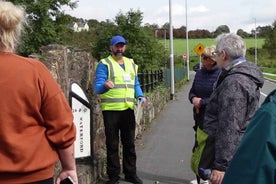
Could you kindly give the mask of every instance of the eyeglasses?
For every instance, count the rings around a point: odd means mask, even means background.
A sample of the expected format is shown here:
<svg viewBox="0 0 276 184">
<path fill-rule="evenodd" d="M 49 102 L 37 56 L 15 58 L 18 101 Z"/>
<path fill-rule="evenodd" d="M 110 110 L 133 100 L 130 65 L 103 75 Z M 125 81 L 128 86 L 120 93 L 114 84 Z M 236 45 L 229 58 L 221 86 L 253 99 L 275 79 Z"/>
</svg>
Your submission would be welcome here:
<svg viewBox="0 0 276 184">
<path fill-rule="evenodd" d="M 203 55 L 202 58 L 204 60 L 212 59 L 210 57 Z"/>
<path fill-rule="evenodd" d="M 212 52 L 212 56 L 218 56 L 221 52 L 222 51 L 214 50 L 216 51 Z"/>
</svg>

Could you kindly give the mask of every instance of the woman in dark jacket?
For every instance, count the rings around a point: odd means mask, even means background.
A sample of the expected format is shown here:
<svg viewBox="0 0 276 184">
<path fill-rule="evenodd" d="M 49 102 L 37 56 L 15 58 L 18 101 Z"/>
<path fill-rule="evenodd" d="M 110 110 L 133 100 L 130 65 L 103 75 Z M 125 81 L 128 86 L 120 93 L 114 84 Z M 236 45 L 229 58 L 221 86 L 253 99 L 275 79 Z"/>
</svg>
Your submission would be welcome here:
<svg viewBox="0 0 276 184">
<path fill-rule="evenodd" d="M 195 122 L 194 129 L 195 131 L 199 125 L 201 127 L 203 120 L 204 116 L 205 108 L 209 100 L 209 98 L 213 90 L 213 86 L 217 78 L 220 71 L 217 66 L 216 63 L 212 57 L 212 52 L 216 51 L 215 50 L 215 46 L 209 46 L 211 47 L 206 47 L 203 54 L 202 55 L 202 68 L 196 72 L 196 74 L 191 88 L 189 94 L 189 98 L 190 102 L 194 105 L 193 110 L 194 118 Z"/>
<path fill-rule="evenodd" d="M 191 88 L 189 94 L 189 98 L 190 102 L 194 105 L 193 110 L 193 114 L 195 122 L 194 126 L 193 127 L 195 131 L 196 132 L 198 125 L 201 129 L 203 123 L 206 105 L 208 104 L 210 95 L 213 91 L 214 82 L 215 83 L 220 72 L 220 71 L 217 66 L 215 61 L 212 57 L 212 53 L 215 51 L 216 47 L 214 46 L 209 46 L 211 47 L 206 47 L 203 54 L 202 55 L 202 68 L 196 72 L 196 74 Z M 198 180 L 193 180 L 189 183 L 193 184 L 196 184 Z M 205 181 L 200 182 L 204 184 Z"/>
</svg>

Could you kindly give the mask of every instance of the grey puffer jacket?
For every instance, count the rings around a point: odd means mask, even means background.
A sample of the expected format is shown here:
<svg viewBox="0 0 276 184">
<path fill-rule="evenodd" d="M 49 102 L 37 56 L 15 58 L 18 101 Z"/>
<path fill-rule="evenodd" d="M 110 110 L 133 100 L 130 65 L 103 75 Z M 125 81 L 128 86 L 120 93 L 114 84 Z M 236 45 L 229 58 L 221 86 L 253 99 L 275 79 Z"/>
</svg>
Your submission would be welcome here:
<svg viewBox="0 0 276 184">
<path fill-rule="evenodd" d="M 212 169 L 216 169 L 224 172 L 232 158 L 250 120 L 259 106 L 260 90 L 264 82 L 263 74 L 260 70 L 254 63 L 246 61 L 239 64 L 227 70 L 223 69 L 218 79 L 216 88 L 212 94 L 208 105 L 207 106 L 205 114 L 203 129 L 207 134 L 215 139 L 215 160 Z"/>
</svg>

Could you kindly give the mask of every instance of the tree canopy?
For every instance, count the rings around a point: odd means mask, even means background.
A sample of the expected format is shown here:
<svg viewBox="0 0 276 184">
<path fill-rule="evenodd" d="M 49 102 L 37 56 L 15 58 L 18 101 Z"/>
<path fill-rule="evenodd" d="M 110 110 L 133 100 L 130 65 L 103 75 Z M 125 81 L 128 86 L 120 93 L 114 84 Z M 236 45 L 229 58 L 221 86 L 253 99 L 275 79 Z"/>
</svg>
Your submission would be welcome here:
<svg viewBox="0 0 276 184">
<path fill-rule="evenodd" d="M 109 41 L 112 36 L 116 34 L 121 34 L 128 40 L 126 55 L 134 59 L 139 65 L 141 70 L 146 70 L 159 68 L 166 65 L 168 55 L 168 51 L 157 40 L 169 37 L 169 23 L 165 23 L 161 28 L 156 24 L 146 24 L 142 27 L 143 14 L 140 10 L 136 11 L 131 10 L 125 14 L 119 12 L 113 21 L 109 20 L 99 22 L 93 19 L 89 20 L 80 20 L 87 22 L 90 28 L 90 31 L 75 32 L 67 26 L 74 21 L 79 21 L 80 19 L 67 15 L 63 12 L 64 6 L 73 9 L 77 6 L 77 1 L 65 0 L 49 0 L 45 1 L 31 0 L 10 0 L 15 4 L 21 5 L 26 8 L 28 24 L 22 36 L 22 42 L 18 49 L 18 53 L 25 56 L 29 55 L 33 53 L 38 53 L 41 46 L 55 43 L 60 44 L 78 47 L 84 49 L 89 49 L 98 60 L 109 55 Z M 275 21 L 272 26 L 257 27 L 256 30 L 252 30 L 250 34 L 240 29 L 236 33 L 244 38 L 252 37 L 256 34 L 258 38 L 266 38 L 264 48 L 269 52 L 270 56 L 275 58 L 276 38 Z M 222 33 L 227 33 L 231 31 L 227 25 L 220 25 L 213 33 L 203 29 L 193 30 L 189 30 L 189 38 L 213 38 Z M 179 28 L 174 28 L 173 32 L 174 38 L 186 38 L 186 27 L 182 26 Z"/>
<path fill-rule="evenodd" d="M 22 37 L 22 42 L 19 48 L 19 52 L 23 55 L 28 55 L 37 52 L 41 46 L 50 44 L 55 43 L 59 43 L 62 31 L 67 29 L 67 24 L 71 21 L 68 16 L 63 13 L 62 8 L 63 6 L 67 6 L 71 8 L 75 8 L 78 2 L 72 2 L 69 0 L 49 0 L 45 1 L 31 0 L 11 0 L 14 4 L 23 5 L 26 9 L 28 24 Z"/>
<path fill-rule="evenodd" d="M 268 32 L 266 37 L 264 46 L 263 47 L 270 52 L 267 53 L 269 53 L 271 58 L 276 58 L 276 21 L 275 21 L 270 29 L 272 30 Z"/>
<path fill-rule="evenodd" d="M 102 32 L 100 33 L 99 38 L 93 49 L 93 54 L 96 58 L 100 59 L 106 57 L 110 54 L 109 46 L 109 42 L 112 36 L 117 34 L 121 35 L 125 37 L 127 41 L 127 48 L 125 54 L 127 56 L 134 59 L 134 60 L 139 66 L 141 71 L 145 70 L 158 69 L 165 65 L 167 56 L 164 47 L 155 39 L 153 30 L 149 28 L 145 28 L 141 25 L 143 18 L 142 14 L 144 14 L 138 10 L 136 11 L 131 10 L 125 14 L 119 12 L 115 18 L 115 24 L 109 24 L 108 26 L 102 27 Z M 163 60 L 165 62 L 159 62 Z"/>
</svg>

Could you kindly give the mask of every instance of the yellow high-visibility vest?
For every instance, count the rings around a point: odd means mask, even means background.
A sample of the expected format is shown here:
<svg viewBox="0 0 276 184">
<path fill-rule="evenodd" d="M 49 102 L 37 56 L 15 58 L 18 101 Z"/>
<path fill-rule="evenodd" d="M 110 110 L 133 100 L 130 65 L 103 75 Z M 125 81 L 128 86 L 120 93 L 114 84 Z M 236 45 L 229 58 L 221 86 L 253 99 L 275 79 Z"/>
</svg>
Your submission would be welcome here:
<svg viewBox="0 0 276 184">
<path fill-rule="evenodd" d="M 113 81 L 114 85 L 114 88 L 110 89 L 105 93 L 101 95 L 101 102 L 102 110 L 125 110 L 129 108 L 134 110 L 135 92 L 134 88 L 135 82 L 135 78 L 137 75 L 138 66 L 135 64 L 133 60 L 126 57 L 123 57 L 124 63 L 124 67 L 125 69 L 122 68 L 119 63 L 112 58 L 112 56 L 110 56 L 106 58 L 101 60 L 101 62 L 107 66 L 108 70 L 108 79 Z"/>
</svg>

